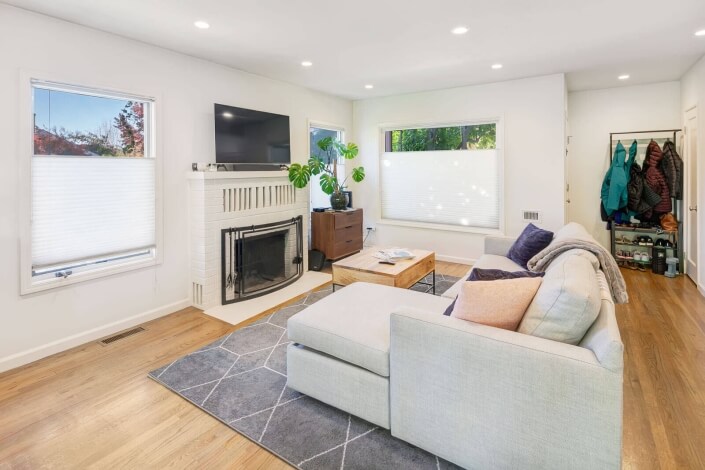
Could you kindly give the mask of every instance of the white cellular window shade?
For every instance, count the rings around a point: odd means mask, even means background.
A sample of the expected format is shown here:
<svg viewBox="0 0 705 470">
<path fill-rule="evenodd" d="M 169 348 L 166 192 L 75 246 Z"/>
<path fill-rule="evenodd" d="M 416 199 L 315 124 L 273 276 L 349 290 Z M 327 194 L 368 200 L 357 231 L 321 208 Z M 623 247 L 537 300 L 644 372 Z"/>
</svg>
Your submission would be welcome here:
<svg viewBox="0 0 705 470">
<path fill-rule="evenodd" d="M 380 190 L 381 212 L 383 221 L 427 224 L 494 231 L 501 229 L 501 149 L 496 148 L 496 127 L 493 122 L 491 129 L 487 127 L 481 132 L 476 132 L 477 145 L 491 148 L 473 148 L 472 133 L 458 131 L 456 146 L 452 138 L 444 140 L 438 138 L 429 145 L 423 142 L 419 143 L 419 138 L 425 138 L 425 129 L 412 129 L 405 137 L 422 150 L 405 152 L 396 139 L 401 131 L 386 131 L 387 146 L 380 160 Z M 452 150 L 429 150 L 427 146 L 444 147 Z M 457 128 L 428 128 L 437 134 L 436 129 L 455 129 Z M 397 133 L 392 144 L 392 133 Z M 436 137 L 430 131 L 429 136 Z M 475 127 L 488 126 L 484 124 Z"/>
<path fill-rule="evenodd" d="M 155 247 L 155 160 L 151 158 L 109 157 L 33 156 L 32 161 L 32 270 L 38 272 L 57 267 L 77 265 L 90 260 L 104 261 L 114 257 L 144 253 Z"/>
<path fill-rule="evenodd" d="M 28 156 L 30 172 L 29 189 L 30 214 L 27 232 L 30 239 L 23 249 L 23 268 L 29 271 L 23 279 L 23 293 L 148 265 L 157 259 L 157 164 L 153 134 L 154 106 L 152 99 L 76 86 L 32 80 L 31 84 L 33 121 L 32 155 Z"/>
</svg>

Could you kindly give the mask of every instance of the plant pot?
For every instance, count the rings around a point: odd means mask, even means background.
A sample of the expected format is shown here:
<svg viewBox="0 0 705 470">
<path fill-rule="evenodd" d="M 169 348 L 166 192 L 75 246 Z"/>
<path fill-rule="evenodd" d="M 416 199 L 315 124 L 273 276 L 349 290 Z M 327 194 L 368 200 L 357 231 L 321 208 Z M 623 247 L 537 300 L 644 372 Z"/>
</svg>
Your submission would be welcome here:
<svg viewBox="0 0 705 470">
<path fill-rule="evenodd" d="M 333 210 L 342 210 L 346 209 L 347 205 L 347 197 L 342 191 L 338 191 L 331 194 L 330 199 L 331 206 Z"/>
</svg>

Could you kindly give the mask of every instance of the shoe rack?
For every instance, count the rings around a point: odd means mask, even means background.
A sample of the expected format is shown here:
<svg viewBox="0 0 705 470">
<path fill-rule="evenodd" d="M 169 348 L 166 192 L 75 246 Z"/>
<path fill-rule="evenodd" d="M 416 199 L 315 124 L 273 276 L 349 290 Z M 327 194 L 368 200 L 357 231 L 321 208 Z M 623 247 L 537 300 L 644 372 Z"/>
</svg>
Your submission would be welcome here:
<svg viewBox="0 0 705 470">
<path fill-rule="evenodd" d="M 665 258 L 676 257 L 682 261 L 682 254 L 680 250 L 678 231 L 667 231 L 657 227 L 645 227 L 612 223 L 611 232 L 611 250 L 614 257 L 620 266 L 644 272 L 651 269 L 654 264 L 654 256 L 662 258 L 665 267 Z M 679 265 L 679 274 L 681 269 Z"/>
</svg>

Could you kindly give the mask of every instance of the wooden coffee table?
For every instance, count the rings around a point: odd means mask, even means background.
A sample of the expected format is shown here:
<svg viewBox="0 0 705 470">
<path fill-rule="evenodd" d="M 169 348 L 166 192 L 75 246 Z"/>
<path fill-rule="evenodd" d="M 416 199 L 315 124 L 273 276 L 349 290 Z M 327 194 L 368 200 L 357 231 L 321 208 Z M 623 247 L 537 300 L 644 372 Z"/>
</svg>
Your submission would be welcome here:
<svg viewBox="0 0 705 470">
<path fill-rule="evenodd" d="M 333 281 L 333 290 L 338 286 L 343 286 L 358 282 L 368 282 L 402 288 L 409 288 L 425 278 L 428 274 L 432 274 L 432 282 L 429 289 L 435 294 L 435 253 L 431 251 L 413 249 L 409 250 L 415 255 L 414 259 L 399 261 L 394 265 L 382 264 L 379 259 L 372 256 L 381 249 L 377 247 L 372 247 L 354 255 L 343 259 L 332 264 Z M 425 285 L 429 283 L 420 283 Z"/>
</svg>

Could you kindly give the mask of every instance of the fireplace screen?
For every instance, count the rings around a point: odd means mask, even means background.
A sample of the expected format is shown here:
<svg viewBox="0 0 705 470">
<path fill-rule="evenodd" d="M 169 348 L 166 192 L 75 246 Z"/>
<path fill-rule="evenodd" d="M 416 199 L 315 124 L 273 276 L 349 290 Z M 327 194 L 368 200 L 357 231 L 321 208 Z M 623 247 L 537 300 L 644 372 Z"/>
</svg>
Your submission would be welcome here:
<svg viewBox="0 0 705 470">
<path fill-rule="evenodd" d="M 275 223 L 225 229 L 221 230 L 222 303 L 227 304 L 262 295 L 284 287 L 299 278 L 303 273 L 302 216 Z"/>
</svg>

